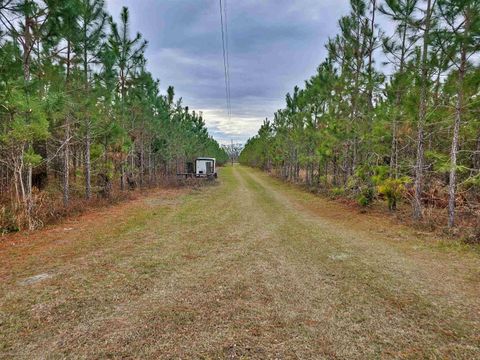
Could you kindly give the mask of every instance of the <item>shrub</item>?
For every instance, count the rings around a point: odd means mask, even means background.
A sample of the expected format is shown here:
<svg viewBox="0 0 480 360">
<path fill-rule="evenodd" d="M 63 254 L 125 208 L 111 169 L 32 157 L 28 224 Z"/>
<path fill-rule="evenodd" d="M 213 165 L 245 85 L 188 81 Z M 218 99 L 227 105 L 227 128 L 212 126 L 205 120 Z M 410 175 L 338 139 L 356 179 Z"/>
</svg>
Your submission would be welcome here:
<svg viewBox="0 0 480 360">
<path fill-rule="evenodd" d="M 405 192 L 405 185 L 410 182 L 410 178 L 403 178 L 397 179 L 391 178 L 387 178 L 379 183 L 378 188 L 378 193 L 386 197 L 388 203 L 388 207 L 390 211 L 396 210 L 398 201 L 402 198 Z"/>
<path fill-rule="evenodd" d="M 19 229 L 14 211 L 13 210 L 10 206 L 0 206 L 0 235 L 3 235 L 7 233 L 19 231 Z"/>
<path fill-rule="evenodd" d="M 357 200 L 358 204 L 364 207 L 370 205 L 373 201 L 375 197 L 375 193 L 373 188 L 369 187 L 365 187 L 360 193 L 357 198 Z"/>
<path fill-rule="evenodd" d="M 344 195 L 345 191 L 342 187 L 334 187 L 331 191 L 332 196 L 334 196 L 335 197 Z"/>
</svg>

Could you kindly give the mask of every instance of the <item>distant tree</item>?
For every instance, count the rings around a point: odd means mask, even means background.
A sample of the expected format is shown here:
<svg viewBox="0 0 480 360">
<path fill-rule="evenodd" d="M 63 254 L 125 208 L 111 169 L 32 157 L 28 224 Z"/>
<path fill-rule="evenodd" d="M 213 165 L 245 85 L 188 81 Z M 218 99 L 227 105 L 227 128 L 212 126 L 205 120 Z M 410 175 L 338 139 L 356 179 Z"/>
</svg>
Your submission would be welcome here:
<svg viewBox="0 0 480 360">
<path fill-rule="evenodd" d="M 396 25 L 394 37 L 384 37 L 383 42 L 384 51 L 389 59 L 391 63 L 395 65 L 396 74 L 391 81 L 391 85 L 395 94 L 394 106 L 392 118 L 392 136 L 390 158 L 390 177 L 398 178 L 398 160 L 399 156 L 398 131 L 399 122 L 403 119 L 402 102 L 407 88 L 412 79 L 410 78 L 405 70 L 408 59 L 416 42 L 416 29 L 412 27 L 414 20 L 413 16 L 416 10 L 418 0 L 386 0 L 384 4 L 380 7 L 380 11 L 391 19 Z"/>
<path fill-rule="evenodd" d="M 127 118 L 127 114 L 126 109 L 128 92 L 127 92 L 129 85 L 139 69 L 145 64 L 144 52 L 147 45 L 147 41 L 142 39 L 141 33 L 137 33 L 134 39 L 130 38 L 129 29 L 129 13 L 128 8 L 123 7 L 120 16 L 120 27 L 110 18 L 111 33 L 109 37 L 108 43 L 114 59 L 114 67 L 117 71 L 119 92 L 121 107 L 122 125 L 127 133 L 134 128 L 134 117 Z M 125 190 L 125 164 L 121 163 L 121 188 Z M 130 153 L 132 163 L 135 149 L 135 141 L 130 139 L 131 148 Z"/>
<path fill-rule="evenodd" d="M 90 115 L 92 107 L 96 101 L 95 92 L 91 92 L 92 71 L 91 66 L 98 66 L 101 62 L 101 52 L 105 35 L 105 27 L 107 20 L 107 15 L 105 8 L 104 0 L 79 0 L 78 14 L 79 18 L 79 40 L 77 44 L 78 51 L 81 61 L 83 76 L 84 91 L 83 126 L 85 154 L 84 168 L 85 178 L 85 196 L 88 200 L 91 196 L 91 152 L 92 132 L 94 117 Z"/>
</svg>

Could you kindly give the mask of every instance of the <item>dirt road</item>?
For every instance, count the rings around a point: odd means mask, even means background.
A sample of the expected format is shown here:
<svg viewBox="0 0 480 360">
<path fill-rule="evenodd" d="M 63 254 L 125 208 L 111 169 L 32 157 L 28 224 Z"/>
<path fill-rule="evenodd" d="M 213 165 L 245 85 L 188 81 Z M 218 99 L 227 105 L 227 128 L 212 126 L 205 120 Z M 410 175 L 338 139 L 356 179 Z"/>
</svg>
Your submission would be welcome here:
<svg viewBox="0 0 480 360">
<path fill-rule="evenodd" d="M 280 183 L 257 171 L 237 166 L 221 169 L 219 185 L 193 191 L 163 191 L 133 202 L 85 216 L 23 238 L 17 235 L 0 243 L 0 358 L 182 358 L 283 359 L 462 358 L 467 359 L 480 358 L 480 256 L 474 251 L 450 245 L 383 219 L 361 214 Z"/>
</svg>

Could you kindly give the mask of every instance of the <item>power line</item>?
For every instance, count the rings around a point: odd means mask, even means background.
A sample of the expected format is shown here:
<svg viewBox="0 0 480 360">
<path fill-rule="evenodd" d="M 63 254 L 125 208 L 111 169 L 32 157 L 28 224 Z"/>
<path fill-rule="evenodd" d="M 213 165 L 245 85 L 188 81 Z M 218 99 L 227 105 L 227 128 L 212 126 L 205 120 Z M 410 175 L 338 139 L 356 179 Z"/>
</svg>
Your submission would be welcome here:
<svg viewBox="0 0 480 360">
<path fill-rule="evenodd" d="M 229 41 L 228 26 L 227 5 L 227 0 L 223 0 L 224 8 L 225 30 L 225 44 L 226 52 L 227 74 L 228 93 L 229 109 L 229 116 L 230 118 L 232 114 L 231 103 L 231 97 L 230 76 L 229 55 Z"/>
<path fill-rule="evenodd" d="M 225 88 L 226 101 L 227 109 L 227 114 L 230 121 L 231 115 L 230 87 L 229 70 L 228 45 L 228 30 L 227 19 L 226 0 L 224 0 L 225 4 L 220 0 L 219 1 L 220 11 L 221 29 L 222 39 L 223 61 L 224 66 Z"/>
<path fill-rule="evenodd" d="M 223 59 L 224 71 L 225 87 L 225 91 L 227 110 L 227 114 L 229 117 L 229 102 L 228 83 L 228 78 L 227 67 L 226 54 L 225 37 L 224 22 L 224 18 L 223 20 L 224 14 L 223 9 L 222 0 L 219 0 L 220 11 L 221 29 L 222 41 Z"/>
</svg>

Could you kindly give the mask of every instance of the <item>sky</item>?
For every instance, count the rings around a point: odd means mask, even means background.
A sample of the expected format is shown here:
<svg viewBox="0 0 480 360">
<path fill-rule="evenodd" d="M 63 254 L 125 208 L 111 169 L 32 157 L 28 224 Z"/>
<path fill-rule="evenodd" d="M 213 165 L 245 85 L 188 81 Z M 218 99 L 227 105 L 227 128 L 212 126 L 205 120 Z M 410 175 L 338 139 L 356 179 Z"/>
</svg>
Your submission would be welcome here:
<svg viewBox="0 0 480 360">
<path fill-rule="evenodd" d="M 275 111 L 284 107 L 285 95 L 296 85 L 302 86 L 305 80 L 312 76 L 326 55 L 324 43 L 338 32 L 338 19 L 349 12 L 349 0 L 227 0 L 229 56 L 232 117 L 228 118 L 226 108 L 225 89 L 219 4 L 219 0 L 106 0 L 108 10 L 117 20 L 122 7 L 126 5 L 130 9 L 131 33 L 140 32 L 149 43 L 146 53 L 149 71 L 160 80 L 160 88 L 164 93 L 169 85 L 174 85 L 176 97 L 182 97 L 185 106 L 203 112 L 209 133 L 220 143 L 243 142 L 255 134 L 265 118 L 272 118 Z"/>
</svg>

